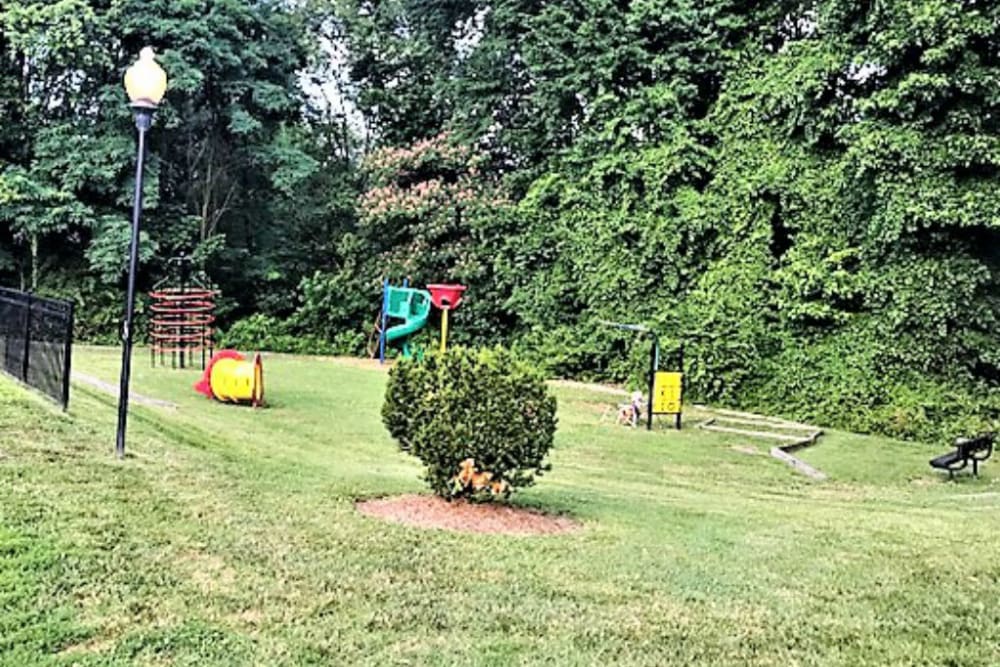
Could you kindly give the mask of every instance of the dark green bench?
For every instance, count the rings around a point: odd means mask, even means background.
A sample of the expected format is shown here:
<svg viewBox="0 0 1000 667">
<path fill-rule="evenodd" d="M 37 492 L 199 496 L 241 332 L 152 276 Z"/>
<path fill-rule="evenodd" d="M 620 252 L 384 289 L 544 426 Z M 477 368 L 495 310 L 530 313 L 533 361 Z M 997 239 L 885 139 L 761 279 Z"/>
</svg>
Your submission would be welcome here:
<svg viewBox="0 0 1000 667">
<path fill-rule="evenodd" d="M 955 450 L 930 460 L 930 465 L 934 468 L 948 471 L 951 479 L 955 472 L 964 469 L 971 461 L 974 476 L 978 476 L 978 464 L 991 457 L 994 447 L 995 433 L 984 433 L 971 438 L 959 438 L 954 442 Z"/>
</svg>

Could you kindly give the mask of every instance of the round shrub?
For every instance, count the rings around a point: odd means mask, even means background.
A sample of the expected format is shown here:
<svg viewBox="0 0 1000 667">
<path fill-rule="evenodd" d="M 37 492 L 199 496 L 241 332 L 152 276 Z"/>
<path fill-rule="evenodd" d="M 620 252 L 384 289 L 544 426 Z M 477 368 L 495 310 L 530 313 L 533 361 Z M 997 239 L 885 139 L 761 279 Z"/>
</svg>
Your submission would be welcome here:
<svg viewBox="0 0 1000 667">
<path fill-rule="evenodd" d="M 435 493 L 447 499 L 462 496 L 483 500 L 508 496 L 515 488 L 528 486 L 549 467 L 544 460 L 553 442 L 556 426 L 556 402 L 540 375 L 502 349 L 472 350 L 454 346 L 444 354 L 400 361 L 390 372 L 382 414 L 384 424 L 403 450 L 419 458 L 426 466 L 426 479 Z"/>
</svg>

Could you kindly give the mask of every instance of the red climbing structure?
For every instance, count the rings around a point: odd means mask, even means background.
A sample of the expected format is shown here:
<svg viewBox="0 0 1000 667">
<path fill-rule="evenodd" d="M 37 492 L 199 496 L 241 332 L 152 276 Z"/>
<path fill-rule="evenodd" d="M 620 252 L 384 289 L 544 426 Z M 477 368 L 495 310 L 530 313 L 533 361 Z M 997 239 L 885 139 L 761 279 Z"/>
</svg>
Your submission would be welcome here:
<svg viewBox="0 0 1000 667">
<path fill-rule="evenodd" d="M 173 275 L 157 284 L 150 293 L 150 324 L 151 362 L 154 367 L 159 356 L 160 365 L 166 365 L 168 355 L 171 366 L 183 368 L 197 364 L 204 370 L 207 360 L 213 356 L 213 342 L 216 292 L 205 279 L 191 276 L 191 260 L 184 256 L 170 260 L 171 267 L 176 269 Z"/>
</svg>

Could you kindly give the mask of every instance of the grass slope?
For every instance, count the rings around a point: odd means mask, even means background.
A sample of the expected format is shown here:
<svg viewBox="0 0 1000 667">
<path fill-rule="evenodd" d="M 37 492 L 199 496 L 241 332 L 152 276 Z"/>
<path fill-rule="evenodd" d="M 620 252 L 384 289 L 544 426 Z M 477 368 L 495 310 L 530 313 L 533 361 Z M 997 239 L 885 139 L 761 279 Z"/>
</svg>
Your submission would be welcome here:
<svg viewBox="0 0 1000 667">
<path fill-rule="evenodd" d="M 586 530 L 569 536 L 525 538 L 459 535 L 379 523 L 352 510 L 356 497 L 422 490 L 417 464 L 396 450 L 378 420 L 385 375 L 357 364 L 271 355 L 264 363 L 270 409 L 258 411 L 216 404 L 189 390 L 198 373 L 149 369 L 137 354 L 135 390 L 178 403 L 177 411 L 137 407 L 131 416 L 128 461 L 113 460 L 114 399 L 77 385 L 68 416 L 6 380 L 0 380 L 0 665 L 626 664 L 633 665 L 1000 665 L 1000 483 L 989 463 L 981 479 L 944 483 L 925 464 L 936 449 L 833 432 L 801 456 L 832 476 L 828 483 L 812 483 L 773 459 L 732 451 L 747 440 L 692 430 L 648 434 L 599 423 L 601 412 L 613 396 L 560 387 L 560 429 L 551 472 L 518 502 L 574 514 Z M 77 368 L 110 381 L 116 379 L 117 350 L 82 348 L 77 353 Z"/>
</svg>

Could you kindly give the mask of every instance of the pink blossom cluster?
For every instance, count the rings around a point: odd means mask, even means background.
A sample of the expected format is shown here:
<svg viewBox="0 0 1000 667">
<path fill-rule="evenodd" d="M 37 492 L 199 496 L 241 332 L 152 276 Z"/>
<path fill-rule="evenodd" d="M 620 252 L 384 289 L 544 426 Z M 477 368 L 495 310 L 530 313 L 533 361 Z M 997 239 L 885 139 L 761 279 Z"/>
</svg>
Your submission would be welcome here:
<svg viewBox="0 0 1000 667">
<path fill-rule="evenodd" d="M 363 217 L 378 217 L 388 214 L 399 214 L 422 215 L 432 206 L 440 205 L 441 200 L 446 198 L 446 192 L 439 180 L 433 179 L 416 184 L 412 188 L 403 189 L 394 184 L 373 188 L 362 195 L 360 199 L 360 209 Z"/>
<path fill-rule="evenodd" d="M 376 150 L 366 157 L 364 164 L 366 169 L 373 172 L 399 169 L 406 165 L 415 165 L 430 157 L 453 161 L 463 160 L 470 154 L 467 146 L 450 143 L 451 134 L 446 131 L 435 136 L 419 141 L 408 147 L 388 147 Z"/>
<path fill-rule="evenodd" d="M 418 198 L 432 197 L 443 191 L 443 185 L 440 179 L 432 179 L 420 182 L 411 187 L 407 192 L 412 196 Z"/>
<path fill-rule="evenodd" d="M 479 190 L 476 184 L 466 179 L 454 184 L 445 184 L 439 179 L 430 179 L 404 189 L 394 184 L 372 188 L 360 197 L 359 206 L 363 218 L 373 219 L 388 215 L 401 215 L 420 216 L 435 210 L 456 205 L 493 207 L 504 206 L 508 204 L 503 195 L 487 195 Z"/>
</svg>

